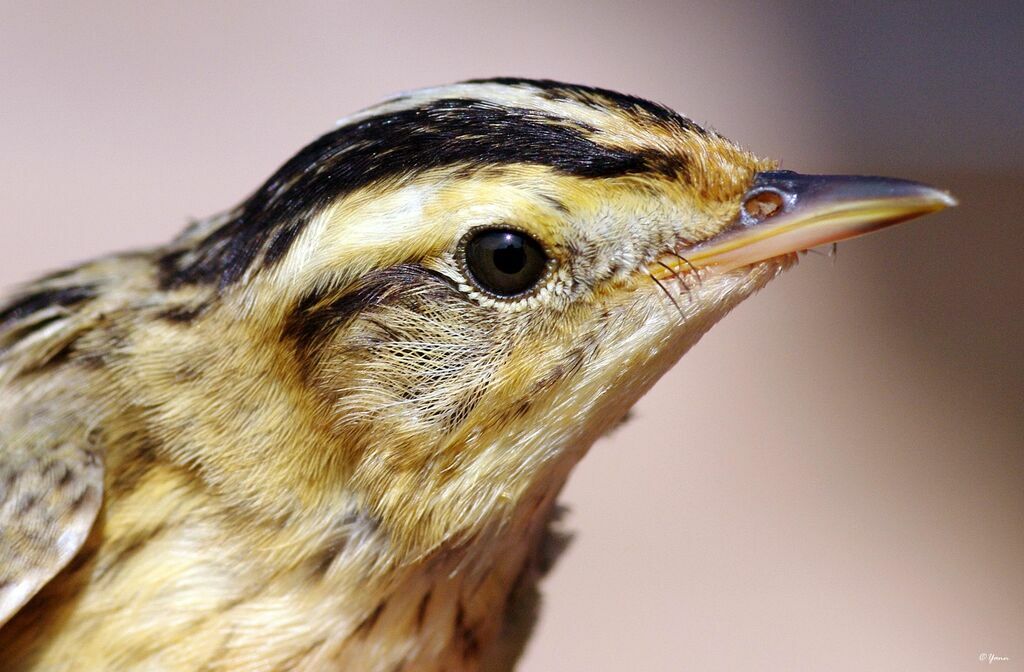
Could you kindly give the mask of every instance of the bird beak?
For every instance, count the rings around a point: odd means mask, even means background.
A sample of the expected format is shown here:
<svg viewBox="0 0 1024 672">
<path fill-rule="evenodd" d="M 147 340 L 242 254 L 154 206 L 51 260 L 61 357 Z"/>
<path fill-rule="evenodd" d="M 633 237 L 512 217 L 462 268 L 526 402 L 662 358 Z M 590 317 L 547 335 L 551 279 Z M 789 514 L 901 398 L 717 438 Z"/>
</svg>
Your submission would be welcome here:
<svg viewBox="0 0 1024 672">
<path fill-rule="evenodd" d="M 916 182 L 890 178 L 857 176 L 802 175 L 791 171 L 758 172 L 750 190 L 745 194 L 739 215 L 730 227 L 709 239 L 677 251 L 679 255 L 667 255 L 655 264 L 665 275 L 671 269 L 678 273 L 709 267 L 723 272 L 776 257 L 851 238 L 954 205 L 957 201 L 947 193 Z"/>
</svg>

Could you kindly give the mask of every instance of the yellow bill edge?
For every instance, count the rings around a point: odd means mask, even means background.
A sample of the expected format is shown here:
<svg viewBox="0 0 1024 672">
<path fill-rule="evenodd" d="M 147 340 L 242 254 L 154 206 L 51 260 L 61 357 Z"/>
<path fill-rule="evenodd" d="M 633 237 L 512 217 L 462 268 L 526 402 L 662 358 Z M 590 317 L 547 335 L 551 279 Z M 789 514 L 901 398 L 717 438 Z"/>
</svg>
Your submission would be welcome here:
<svg viewBox="0 0 1024 672">
<path fill-rule="evenodd" d="M 650 266 L 650 272 L 660 279 L 704 268 L 724 272 L 769 259 L 866 234 L 916 217 L 956 205 L 957 201 L 948 193 L 920 183 L 892 178 L 842 175 L 804 175 L 789 171 L 773 171 L 758 174 L 744 198 L 740 212 L 732 226 L 708 240 L 664 255 Z"/>
</svg>

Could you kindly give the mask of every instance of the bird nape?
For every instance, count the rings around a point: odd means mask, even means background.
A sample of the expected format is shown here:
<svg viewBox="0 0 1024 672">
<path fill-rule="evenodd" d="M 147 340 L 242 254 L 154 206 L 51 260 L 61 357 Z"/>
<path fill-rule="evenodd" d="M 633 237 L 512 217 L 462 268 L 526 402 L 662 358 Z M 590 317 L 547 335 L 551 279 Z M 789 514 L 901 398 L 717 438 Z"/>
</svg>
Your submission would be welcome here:
<svg viewBox="0 0 1024 672">
<path fill-rule="evenodd" d="M 796 253 L 953 205 L 947 194 L 915 183 L 883 178 L 802 175 L 782 170 L 661 105 L 611 91 L 548 81 L 494 79 L 415 91 L 356 114 L 299 152 L 237 208 L 193 225 L 166 247 L 94 260 L 29 284 L 0 308 L 0 624 L 0 652 L 10 670 L 418 670 L 510 668 L 526 636 L 535 586 L 548 561 L 555 499 L 575 463 L 698 338 L 729 310 L 797 261 Z"/>
</svg>

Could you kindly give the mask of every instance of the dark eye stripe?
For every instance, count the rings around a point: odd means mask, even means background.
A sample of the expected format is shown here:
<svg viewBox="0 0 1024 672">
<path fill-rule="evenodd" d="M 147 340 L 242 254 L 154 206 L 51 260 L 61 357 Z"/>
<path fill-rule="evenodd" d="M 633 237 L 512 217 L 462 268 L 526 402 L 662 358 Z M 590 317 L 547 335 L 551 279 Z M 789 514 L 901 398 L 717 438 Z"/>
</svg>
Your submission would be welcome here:
<svg viewBox="0 0 1024 672">
<path fill-rule="evenodd" d="M 331 336 L 360 314 L 385 306 L 403 303 L 413 306 L 435 306 L 446 300 L 466 301 L 453 280 L 444 275 L 414 264 L 403 264 L 370 272 L 351 286 L 342 289 L 332 288 L 319 288 L 307 294 L 294 306 L 285 322 L 281 335 L 282 341 L 291 342 L 302 355 L 298 360 L 310 366 L 315 365 L 318 351 Z"/>
</svg>

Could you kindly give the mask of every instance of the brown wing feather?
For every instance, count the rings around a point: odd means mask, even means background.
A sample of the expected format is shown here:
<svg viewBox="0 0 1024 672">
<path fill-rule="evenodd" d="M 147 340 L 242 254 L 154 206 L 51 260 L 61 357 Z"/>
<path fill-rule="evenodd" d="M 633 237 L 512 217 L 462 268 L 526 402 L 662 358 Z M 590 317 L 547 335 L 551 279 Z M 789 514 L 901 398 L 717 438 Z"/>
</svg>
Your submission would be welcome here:
<svg viewBox="0 0 1024 672">
<path fill-rule="evenodd" d="M 70 409 L 57 401 L 14 405 L 9 400 L 0 400 L 0 624 L 4 623 L 73 558 L 87 537 L 102 502 L 103 462 L 99 446 L 91 445 L 85 425 L 69 413 Z"/>
<path fill-rule="evenodd" d="M 58 274 L 57 279 L 31 285 L 6 304 L 0 303 L 0 626 L 8 620 L 73 558 L 87 537 L 101 505 L 104 473 L 103 455 L 88 431 L 97 418 L 88 396 L 101 386 L 71 362 L 76 340 L 94 325 L 93 313 L 81 310 L 95 298 L 101 278 L 79 278 L 88 268 Z"/>
</svg>

